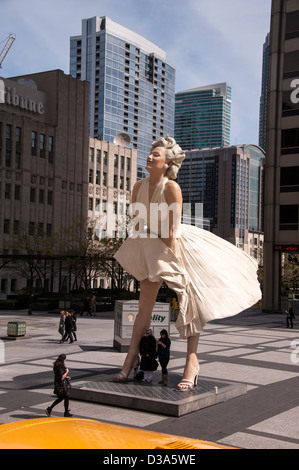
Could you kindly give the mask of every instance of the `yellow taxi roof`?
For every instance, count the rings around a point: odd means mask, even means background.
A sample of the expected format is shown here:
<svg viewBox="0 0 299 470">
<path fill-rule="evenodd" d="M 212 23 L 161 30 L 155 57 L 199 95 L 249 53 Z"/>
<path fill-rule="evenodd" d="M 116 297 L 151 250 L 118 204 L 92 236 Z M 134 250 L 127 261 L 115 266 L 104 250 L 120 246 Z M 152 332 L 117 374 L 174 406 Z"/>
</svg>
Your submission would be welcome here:
<svg viewBox="0 0 299 470">
<path fill-rule="evenodd" d="M 229 447 L 205 441 L 166 434 L 165 434 L 123 426 L 104 423 L 95 420 L 87 419 L 50 417 L 52 418 L 38 418 L 18 421 L 0 425 L 0 448 L 3 449 L 222 449 Z"/>
</svg>

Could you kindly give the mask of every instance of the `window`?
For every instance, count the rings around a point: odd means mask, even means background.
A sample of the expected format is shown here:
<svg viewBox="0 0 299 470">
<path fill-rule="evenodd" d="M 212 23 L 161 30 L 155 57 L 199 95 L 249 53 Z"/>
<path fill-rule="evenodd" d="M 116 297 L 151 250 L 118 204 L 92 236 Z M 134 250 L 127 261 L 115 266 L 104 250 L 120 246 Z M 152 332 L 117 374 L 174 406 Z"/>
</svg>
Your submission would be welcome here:
<svg viewBox="0 0 299 470">
<path fill-rule="evenodd" d="M 288 129 L 282 130 L 281 139 L 281 153 L 284 154 L 290 154 L 299 153 L 299 128 L 291 128 L 293 129 Z"/>
<path fill-rule="evenodd" d="M 6 153 L 5 166 L 7 167 L 11 167 L 11 150 L 7 149 L 6 148 Z"/>
<path fill-rule="evenodd" d="M 107 151 L 103 151 L 103 164 L 106 165 L 107 165 L 108 157 Z"/>
<path fill-rule="evenodd" d="M 44 134 L 40 134 L 40 157 L 43 158 L 45 157 L 45 136 Z"/>
<path fill-rule="evenodd" d="M 50 163 L 52 163 L 54 158 L 54 138 L 53 136 L 49 136 L 48 147 L 48 159 Z"/>
<path fill-rule="evenodd" d="M 114 168 L 118 168 L 118 155 L 116 154 L 114 154 Z"/>
<path fill-rule="evenodd" d="M 96 171 L 96 184 L 100 184 L 100 171 Z"/>
<path fill-rule="evenodd" d="M 283 78 L 288 78 L 297 77 L 299 72 L 299 50 L 290 52 L 284 54 L 284 59 Z"/>
<path fill-rule="evenodd" d="M 286 14 L 286 30 L 285 39 L 291 39 L 297 37 L 299 37 L 299 10 L 297 10 Z"/>
<path fill-rule="evenodd" d="M 11 184 L 5 184 L 5 199 L 10 199 L 11 195 L 10 197 L 11 193 Z"/>
<path fill-rule="evenodd" d="M 1 293 L 6 293 L 7 291 L 7 279 L 1 279 Z"/>
<path fill-rule="evenodd" d="M 36 189 L 32 187 L 30 189 L 30 202 L 35 203 L 36 199 Z"/>
<path fill-rule="evenodd" d="M 20 185 L 16 185 L 15 188 L 15 200 L 20 200 L 21 189 Z"/>
<path fill-rule="evenodd" d="M 15 169 L 21 169 L 21 154 L 20 152 L 16 152 L 15 157 Z"/>
<path fill-rule="evenodd" d="M 94 162 L 94 148 L 90 148 L 89 151 L 89 162 L 92 163 Z"/>
<path fill-rule="evenodd" d="M 97 163 L 100 164 L 101 162 L 101 150 L 99 149 L 97 149 Z"/>
<path fill-rule="evenodd" d="M 16 293 L 17 291 L 17 279 L 11 279 L 11 291 L 12 293 Z"/>
<path fill-rule="evenodd" d="M 36 148 L 37 144 L 36 146 L 37 140 L 37 133 L 34 131 L 32 131 L 31 136 L 31 155 L 35 156 L 36 154 Z"/>
<path fill-rule="evenodd" d="M 116 175 L 114 175 L 114 188 L 117 188 L 118 186 L 118 176 Z"/>
<path fill-rule="evenodd" d="M 107 173 L 104 172 L 103 175 L 103 185 L 106 186 L 107 186 Z"/>
<path fill-rule="evenodd" d="M 34 229 L 35 225 L 34 222 L 30 221 L 29 224 L 29 235 L 34 235 Z"/>
<path fill-rule="evenodd" d="M 48 191 L 47 196 L 47 203 L 48 205 L 52 205 L 53 203 L 53 193 L 52 191 Z"/>
<path fill-rule="evenodd" d="M 19 220 L 14 220 L 13 227 L 13 233 L 15 234 L 19 234 L 20 224 Z"/>
<path fill-rule="evenodd" d="M 46 234 L 47 236 L 51 236 L 52 230 L 52 224 L 47 223 L 46 228 Z"/>
<path fill-rule="evenodd" d="M 10 220 L 8 219 L 4 219 L 3 232 L 3 233 L 8 234 L 9 234 L 10 226 Z"/>
<path fill-rule="evenodd" d="M 89 206 L 88 208 L 91 212 L 93 209 L 93 198 L 89 198 Z"/>
<path fill-rule="evenodd" d="M 44 203 L 44 191 L 45 190 L 41 189 L 39 191 L 39 203 L 42 204 Z"/>
<path fill-rule="evenodd" d="M 11 141 L 12 135 L 12 126 L 8 124 L 6 126 L 6 140 Z"/>
<path fill-rule="evenodd" d="M 21 144 L 21 129 L 20 127 L 16 127 L 16 142 L 17 144 Z"/>
<path fill-rule="evenodd" d="M 298 115 L 299 115 L 299 102 L 297 103 L 293 102 L 294 100 L 292 102 L 292 93 L 295 89 L 292 88 L 292 90 L 284 91 L 283 94 L 282 114 L 283 117 Z"/>
<path fill-rule="evenodd" d="M 130 158 L 127 158 L 127 170 L 130 171 L 131 167 L 131 162 Z"/>
<path fill-rule="evenodd" d="M 285 167 L 281 168 L 280 181 L 280 192 L 299 192 L 299 166 L 297 167 Z"/>
<path fill-rule="evenodd" d="M 281 205 L 280 208 L 280 230 L 298 230 L 298 217 L 299 205 L 294 204 L 292 205 Z"/>
<path fill-rule="evenodd" d="M 93 183 L 94 172 L 91 168 L 89 171 L 89 183 Z"/>
</svg>

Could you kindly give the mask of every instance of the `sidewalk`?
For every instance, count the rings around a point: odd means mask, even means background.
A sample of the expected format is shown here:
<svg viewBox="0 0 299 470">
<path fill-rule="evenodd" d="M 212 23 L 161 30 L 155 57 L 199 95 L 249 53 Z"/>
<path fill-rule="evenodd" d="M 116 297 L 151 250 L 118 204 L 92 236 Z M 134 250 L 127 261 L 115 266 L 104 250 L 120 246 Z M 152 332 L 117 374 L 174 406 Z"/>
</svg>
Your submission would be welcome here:
<svg viewBox="0 0 299 470">
<path fill-rule="evenodd" d="M 247 449 L 299 449 L 299 368 L 299 320 L 295 320 L 293 329 L 286 329 L 285 314 L 263 314 L 261 310 L 251 309 L 225 320 L 209 323 L 201 337 L 198 352 L 202 378 L 218 379 L 247 385 L 247 394 L 219 404 L 179 417 L 169 417 L 157 414 L 71 400 L 71 410 L 75 417 L 95 419 L 104 422 L 120 424 L 221 443 Z M 3 361 L 0 365 L 0 424 L 44 416 L 44 409 L 54 400 L 52 364 L 60 353 L 67 354 L 67 364 L 73 381 L 88 379 L 104 370 L 119 371 L 126 354 L 113 350 L 114 323 L 113 312 L 98 313 L 96 317 L 78 317 L 78 341 L 71 344 L 59 344 L 58 315 L 41 312 L 33 312 L 33 316 L 27 316 L 27 311 L 5 312 L 0 311 L 0 332 Z M 175 326 L 171 323 L 171 359 L 169 365 L 169 373 L 182 373 L 185 359 L 186 341 L 179 339 Z M 27 333 L 23 339 L 5 340 L 7 321 L 26 321 Z M 53 416 L 63 416 L 63 404 L 53 409 Z M 159 369 L 155 374 L 161 374 Z"/>
</svg>

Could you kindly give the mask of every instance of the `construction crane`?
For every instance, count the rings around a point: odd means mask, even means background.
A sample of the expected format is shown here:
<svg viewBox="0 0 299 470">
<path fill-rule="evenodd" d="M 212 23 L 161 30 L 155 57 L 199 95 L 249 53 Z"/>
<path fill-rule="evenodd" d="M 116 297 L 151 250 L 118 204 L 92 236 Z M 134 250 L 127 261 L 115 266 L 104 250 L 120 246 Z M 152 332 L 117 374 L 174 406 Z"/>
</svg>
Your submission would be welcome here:
<svg viewBox="0 0 299 470">
<path fill-rule="evenodd" d="M 6 40 L 6 42 L 1 52 L 0 53 L 0 68 L 2 68 L 2 63 L 4 59 L 12 45 L 16 37 L 15 34 L 10 34 Z"/>
</svg>

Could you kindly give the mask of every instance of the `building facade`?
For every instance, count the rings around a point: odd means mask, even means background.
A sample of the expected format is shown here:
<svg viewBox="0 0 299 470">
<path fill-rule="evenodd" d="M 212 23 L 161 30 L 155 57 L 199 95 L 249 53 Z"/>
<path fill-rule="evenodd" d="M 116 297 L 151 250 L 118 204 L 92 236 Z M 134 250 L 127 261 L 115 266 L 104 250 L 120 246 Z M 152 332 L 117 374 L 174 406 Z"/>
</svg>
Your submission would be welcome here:
<svg viewBox="0 0 299 470">
<path fill-rule="evenodd" d="M 107 227 L 103 228 L 103 232 L 97 234 L 101 236 L 109 235 L 113 237 L 118 236 L 121 238 L 119 223 L 121 223 L 122 219 L 128 212 L 128 207 L 131 202 L 131 196 L 133 188 L 137 178 L 137 150 L 132 148 L 126 148 L 110 142 L 99 141 L 98 139 L 90 138 L 89 147 L 89 184 L 88 207 L 88 215 L 91 220 L 98 220 L 105 212 L 107 219 L 112 216 L 115 221 L 115 226 L 107 235 Z"/>
<path fill-rule="evenodd" d="M 265 169 L 265 233 L 264 256 L 264 310 L 269 311 L 280 311 L 281 260 L 283 252 L 298 253 L 299 247 L 299 0 L 272 0 L 270 40 L 270 50 L 267 128 L 267 136 L 266 147 L 267 155 Z"/>
<path fill-rule="evenodd" d="M 130 203 L 131 194 L 137 173 L 137 150 L 92 138 L 88 136 L 89 84 L 66 75 L 59 70 L 7 79 L 1 78 L 0 82 L 4 92 L 1 96 L 0 111 L 0 184 L 1 191 L 0 202 L 0 253 L 9 258 L 2 258 L 2 264 L 16 256 L 30 254 L 30 246 L 36 244 L 36 229 L 47 236 L 58 233 L 64 228 L 72 227 L 76 220 L 88 218 L 92 221 L 98 219 L 101 214 L 106 213 L 117 220 Z M 0 270 L 0 295 L 13 294 L 26 287 L 55 291 L 60 291 L 66 274 L 59 267 L 60 263 L 56 261 L 55 267 L 50 260 L 45 269 L 45 278 L 42 283 L 39 277 L 28 278 L 20 273 L 20 263 L 12 261 Z M 93 279 L 93 288 L 107 283 L 100 279 Z M 64 286 L 67 290 L 71 284 L 70 273 Z M 27 248 L 19 243 L 20 237 L 27 243 Z M 97 235 L 104 236 L 104 232 Z"/>
<path fill-rule="evenodd" d="M 89 144 L 88 129 L 88 98 L 89 94 L 88 83 L 76 80 L 59 70 L 46 72 L 7 79 L 1 77 L 1 82 L 4 86 L 4 98 L 0 105 L 0 180 L 1 184 L 0 209 L 0 253 L 5 254 L 30 254 L 31 246 L 18 246 L 17 242 L 22 234 L 27 237 L 28 243 L 34 243 L 34 232 L 36 227 L 46 235 L 51 235 L 65 226 L 71 225 L 75 219 L 88 214 L 88 148 Z M 6 269 L 2 268 L 0 272 L 2 294 L 15 292 L 26 286 L 27 278 L 21 275 L 17 276 L 17 270 L 13 268 L 13 264 L 9 264 Z M 48 289 L 53 285 L 53 279 L 47 279 Z"/>
<path fill-rule="evenodd" d="M 263 150 L 253 144 L 236 146 L 187 151 L 185 159 L 179 173 L 178 182 L 182 190 L 184 204 L 191 204 L 192 216 L 196 217 L 195 204 L 202 205 L 202 218 L 210 220 L 210 230 L 217 235 L 229 241 L 253 256 L 260 261 L 262 254 L 263 232 L 263 201 L 262 194 L 264 155 Z"/>
<path fill-rule="evenodd" d="M 82 20 L 82 35 L 70 37 L 70 74 L 74 77 L 90 82 L 90 112 L 89 116 L 90 136 L 101 140 L 113 142 L 115 135 L 124 132 L 130 135 L 132 148 L 138 149 L 138 177 L 144 177 L 145 161 L 153 141 L 167 134 L 173 135 L 174 129 L 175 69 L 167 60 L 165 51 L 143 37 L 105 17 L 95 17 Z"/>
<path fill-rule="evenodd" d="M 230 145 L 231 109 L 231 87 L 224 83 L 205 86 L 176 93 L 175 98 L 175 138 L 179 145 L 185 150 L 197 149 Z"/>
</svg>

